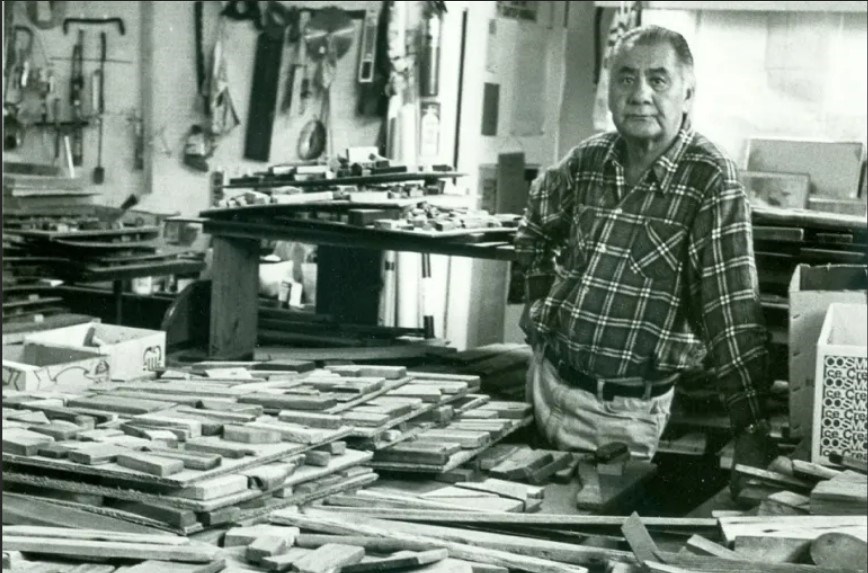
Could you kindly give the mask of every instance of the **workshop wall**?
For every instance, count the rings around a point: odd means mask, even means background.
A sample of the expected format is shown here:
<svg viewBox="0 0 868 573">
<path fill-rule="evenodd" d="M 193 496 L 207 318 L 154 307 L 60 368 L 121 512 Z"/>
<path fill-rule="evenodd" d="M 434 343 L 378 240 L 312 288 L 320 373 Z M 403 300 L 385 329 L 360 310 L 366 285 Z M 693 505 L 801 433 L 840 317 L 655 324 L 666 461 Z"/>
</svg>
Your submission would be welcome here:
<svg viewBox="0 0 868 573">
<path fill-rule="evenodd" d="M 152 195 L 144 200 L 143 205 L 193 214 L 208 206 L 209 176 L 184 165 L 182 160 L 185 140 L 191 127 L 205 119 L 203 104 L 197 93 L 196 77 L 193 2 L 149 2 L 147 9 L 152 10 L 152 88 L 151 145 L 153 178 L 150 187 Z M 223 19 L 222 24 L 229 88 L 241 124 L 217 142 L 215 153 L 208 161 L 211 169 L 221 169 L 230 177 L 257 170 L 276 163 L 298 161 L 297 144 L 301 129 L 319 110 L 319 101 L 313 100 L 301 115 L 297 91 L 289 114 L 276 113 L 269 162 L 244 160 L 245 127 L 247 123 L 258 31 L 251 22 Z M 358 48 L 362 21 L 355 20 L 355 37 L 348 53 L 338 61 L 332 96 L 332 131 L 334 151 L 357 145 L 375 145 L 380 126 L 379 118 L 356 116 Z M 206 66 L 210 66 L 212 52 L 221 24 L 219 2 L 205 2 L 203 31 Z M 328 4 L 350 10 L 379 9 L 379 1 L 337 1 Z M 287 46 L 283 52 L 278 105 L 282 98 L 292 52 Z M 322 4 L 314 2 L 285 2 L 294 6 Z"/>
<path fill-rule="evenodd" d="M 794 138 L 866 142 L 867 114 L 864 103 L 868 97 L 868 23 L 863 12 L 777 12 L 644 10 L 642 22 L 662 25 L 679 31 L 688 39 L 694 52 L 698 86 L 694 114 L 696 128 L 719 144 L 738 162 L 745 161 L 747 139 L 755 135 Z M 594 133 L 591 112 L 593 105 L 593 8 L 590 3 L 572 2 L 571 24 L 567 48 L 568 73 L 561 122 L 560 155 L 565 154 L 569 149 Z M 606 33 L 614 8 L 604 12 L 601 30 Z"/>
<path fill-rule="evenodd" d="M 57 96 L 60 101 L 61 119 L 68 121 L 73 118 L 69 99 L 72 51 L 80 29 L 85 31 L 83 67 L 85 82 L 83 113 L 91 116 L 92 73 L 99 69 L 100 31 L 107 32 L 107 60 L 105 66 L 105 104 L 103 152 L 104 183 L 96 186 L 91 183 L 92 172 L 97 163 L 98 124 L 93 120 L 83 133 L 83 165 L 76 168 L 76 174 L 91 188 L 99 193 L 95 198 L 96 203 L 118 206 L 132 193 L 140 193 L 143 186 L 143 171 L 134 169 L 134 125 L 130 118 L 141 109 L 140 3 L 117 1 L 67 1 L 66 18 L 95 18 L 120 17 L 125 25 L 125 34 L 121 36 L 117 26 L 100 25 L 90 26 L 70 25 L 68 34 L 64 34 L 61 25 L 43 30 L 32 25 L 27 15 L 27 2 L 16 2 L 13 6 L 12 16 L 15 25 L 24 26 L 34 31 L 32 67 L 51 69 L 55 78 Z M 3 154 L 7 160 L 50 164 L 54 162 L 55 130 L 31 126 L 27 128 L 23 145 L 17 150 Z M 28 90 L 22 108 L 22 120 L 28 124 L 40 121 L 42 112 L 39 94 Z M 65 165 L 62 153 L 57 165 Z"/>
</svg>

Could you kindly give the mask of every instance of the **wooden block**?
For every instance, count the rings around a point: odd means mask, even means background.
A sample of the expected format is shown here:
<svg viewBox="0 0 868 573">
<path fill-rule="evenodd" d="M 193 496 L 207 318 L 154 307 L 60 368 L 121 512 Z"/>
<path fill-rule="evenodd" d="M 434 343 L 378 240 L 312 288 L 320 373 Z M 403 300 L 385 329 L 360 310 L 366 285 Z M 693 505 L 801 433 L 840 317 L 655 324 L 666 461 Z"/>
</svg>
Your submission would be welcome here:
<svg viewBox="0 0 868 573">
<path fill-rule="evenodd" d="M 308 465 L 320 467 L 327 467 L 331 459 L 331 454 L 326 451 L 321 451 L 313 450 L 305 453 L 305 464 Z"/>
<path fill-rule="evenodd" d="M 270 571 L 281 572 L 292 571 L 294 563 L 298 561 L 312 552 L 311 550 L 297 547 L 291 547 L 283 554 L 271 557 L 264 558 L 260 565 Z"/>
<path fill-rule="evenodd" d="M 818 480 L 831 479 L 839 475 L 841 472 L 837 470 L 820 465 L 800 460 L 792 460 L 793 472 L 796 477 L 807 479 L 813 479 Z"/>
<path fill-rule="evenodd" d="M 221 440 L 216 440 L 212 437 L 207 437 L 188 440 L 185 446 L 185 452 L 208 453 L 217 454 L 225 458 L 234 459 L 242 458 L 248 455 L 256 455 L 256 451 L 249 447 L 234 443 Z"/>
<path fill-rule="evenodd" d="M 657 547 L 641 520 L 637 513 L 633 512 L 623 523 L 621 530 L 631 549 L 639 562 L 643 563 L 656 560 Z"/>
<path fill-rule="evenodd" d="M 71 461 L 78 463 L 89 465 L 97 465 L 114 462 L 119 455 L 128 454 L 129 450 L 121 447 L 100 443 L 96 443 L 83 446 L 74 450 L 70 450 L 68 456 Z"/>
<path fill-rule="evenodd" d="M 113 506 L 117 509 L 128 512 L 159 521 L 176 528 L 183 528 L 195 525 L 197 523 L 195 514 L 192 510 L 178 508 L 160 504 L 139 502 L 116 502 Z"/>
<path fill-rule="evenodd" d="M 294 360 L 284 359 L 282 360 L 275 360 L 260 362 L 253 365 L 250 369 L 255 370 L 288 371 L 302 373 L 311 371 L 316 368 L 316 362 L 307 360 Z"/>
<path fill-rule="evenodd" d="M 33 425 L 47 425 L 51 422 L 44 412 L 38 411 L 22 410 L 24 411 L 13 411 L 8 413 L 4 418 L 13 421 L 17 421 Z"/>
<path fill-rule="evenodd" d="M 479 455 L 477 459 L 481 470 L 489 470 L 496 466 L 507 459 L 519 450 L 519 446 L 503 444 L 499 444 L 487 449 Z"/>
<path fill-rule="evenodd" d="M 132 420 L 133 424 L 160 428 L 172 431 L 177 428 L 185 429 L 187 437 L 192 438 L 203 436 L 202 426 L 201 422 L 193 420 L 188 420 L 152 414 L 145 415 L 137 416 Z"/>
<path fill-rule="evenodd" d="M 172 495 L 200 501 L 205 501 L 245 491 L 248 489 L 248 481 L 246 476 L 242 475 L 231 474 L 200 482 L 194 485 L 172 493 Z"/>
<path fill-rule="evenodd" d="M 427 464 L 432 465 L 441 465 L 446 463 L 451 455 L 460 451 L 461 446 L 457 444 L 436 443 L 419 441 L 403 442 L 387 448 L 375 451 L 374 456 L 374 461 Z"/>
<path fill-rule="evenodd" d="M 256 428 L 260 428 L 279 432 L 283 440 L 306 445 L 318 444 L 326 441 L 334 435 L 334 430 L 328 430 L 307 428 L 293 424 L 289 424 L 284 422 L 257 421 L 249 424 L 245 427 Z"/>
<path fill-rule="evenodd" d="M 183 461 L 163 458 L 146 454 L 136 453 L 118 455 L 116 461 L 118 465 L 160 477 L 166 477 L 180 472 L 184 469 L 184 465 Z"/>
<path fill-rule="evenodd" d="M 258 538 L 248 545 L 245 555 L 248 561 L 255 564 L 259 564 L 264 558 L 274 556 L 284 552 L 287 547 L 287 543 L 285 539 L 280 537 L 275 537 L 266 535 Z"/>
<path fill-rule="evenodd" d="M 214 510 L 197 513 L 197 520 L 206 526 L 211 527 L 227 523 L 235 522 L 241 516 L 241 509 L 237 506 L 232 506 Z"/>
<path fill-rule="evenodd" d="M 314 428 L 335 429 L 339 428 L 343 425 L 342 418 L 339 416 L 299 411 L 282 410 L 278 415 L 279 420 L 304 426 Z"/>
<path fill-rule="evenodd" d="M 491 439 L 490 434 L 486 432 L 456 431 L 448 429 L 433 429 L 420 434 L 420 439 L 432 441 L 440 441 L 459 444 L 466 449 L 473 449 L 487 445 Z"/>
<path fill-rule="evenodd" d="M 379 427 L 389 422 L 391 419 L 388 415 L 384 414 L 371 413 L 351 410 L 342 414 L 342 418 L 344 423 L 349 425 L 365 427 Z"/>
<path fill-rule="evenodd" d="M 8 429 L 3 432 L 2 441 L 2 449 L 3 453 L 26 456 L 32 456 L 37 454 L 40 448 L 51 444 L 55 441 L 52 437 L 22 429 Z"/>
<path fill-rule="evenodd" d="M 40 456 L 53 459 L 64 459 L 68 457 L 69 448 L 66 446 L 62 446 L 55 444 L 49 444 L 44 446 L 39 447 L 37 452 Z"/>
<path fill-rule="evenodd" d="M 223 543 L 224 547 L 248 545 L 259 538 L 266 537 L 274 537 L 283 539 L 286 542 L 287 546 L 291 546 L 300 531 L 297 527 L 273 525 L 269 524 L 257 524 L 252 526 L 236 527 L 232 528 L 226 532 Z"/>
<path fill-rule="evenodd" d="M 243 395 L 238 397 L 238 401 L 242 403 L 256 404 L 270 410 L 302 410 L 317 411 L 326 410 L 335 406 L 337 403 L 336 399 L 330 395 L 316 395 L 294 394 L 287 393 L 281 394 L 270 394 L 252 393 L 254 394 Z"/>
<path fill-rule="evenodd" d="M 114 573 L 152 573 L 156 572 L 165 573 L 217 573 L 223 571 L 229 572 L 231 570 L 225 567 L 225 559 L 218 559 L 206 564 L 193 564 L 154 560 L 148 560 L 133 566 L 114 569 Z M 97 572 L 88 570 L 75 573 L 98 573 Z M 72 570 L 66 573 L 73 573 Z"/>
<path fill-rule="evenodd" d="M 335 455 L 343 455 L 346 451 L 347 446 L 346 442 L 342 441 L 335 441 L 328 444 L 328 450 L 330 454 Z"/>
<path fill-rule="evenodd" d="M 328 543 L 296 561 L 292 566 L 300 573 L 329 573 L 344 566 L 359 563 L 364 555 L 365 551 L 363 547 L 345 545 L 333 543 Z"/>
<path fill-rule="evenodd" d="M 93 408 L 113 412 L 136 415 L 143 414 L 167 408 L 166 402 L 112 396 L 108 395 L 99 395 L 97 396 L 83 397 L 70 399 L 67 403 L 67 407 L 86 408 Z"/>
<path fill-rule="evenodd" d="M 50 436 L 58 441 L 74 439 L 77 434 L 82 432 L 82 428 L 74 423 L 60 420 L 56 420 L 47 425 L 35 425 L 29 429 L 34 432 Z"/>
<path fill-rule="evenodd" d="M 359 563 L 350 565 L 346 565 L 341 568 L 341 573 L 380 573 L 390 571 L 417 567 L 434 563 L 444 560 L 448 557 L 448 551 L 445 549 L 436 549 L 417 553 L 407 552 L 401 552 L 401 555 L 396 555 L 363 563 Z"/>
<path fill-rule="evenodd" d="M 243 426 L 226 425 L 223 430 L 223 438 L 228 441 L 252 444 L 273 444 L 282 442 L 282 437 L 280 433 L 276 431 L 262 428 Z"/>
<path fill-rule="evenodd" d="M 407 373 L 406 367 L 402 366 L 385 366 L 363 365 L 359 367 L 360 369 L 360 376 L 365 377 L 380 377 L 389 380 L 394 380 L 406 377 Z"/>
<path fill-rule="evenodd" d="M 521 448 L 506 459 L 490 469 L 489 473 L 494 477 L 507 480 L 528 479 L 532 473 L 540 469 L 551 465 L 555 460 L 553 453 L 549 451 L 541 450 L 532 450 L 528 448 Z"/>
<path fill-rule="evenodd" d="M 436 386 L 426 385 L 411 383 L 389 391 L 387 395 L 391 397 L 407 397 L 418 398 L 425 402 L 439 402 L 443 396 L 442 390 Z"/>
<path fill-rule="evenodd" d="M 78 440 L 85 441 L 101 442 L 108 438 L 118 437 L 124 435 L 123 431 L 119 429 L 94 429 L 94 430 L 79 432 L 78 436 Z"/>
</svg>

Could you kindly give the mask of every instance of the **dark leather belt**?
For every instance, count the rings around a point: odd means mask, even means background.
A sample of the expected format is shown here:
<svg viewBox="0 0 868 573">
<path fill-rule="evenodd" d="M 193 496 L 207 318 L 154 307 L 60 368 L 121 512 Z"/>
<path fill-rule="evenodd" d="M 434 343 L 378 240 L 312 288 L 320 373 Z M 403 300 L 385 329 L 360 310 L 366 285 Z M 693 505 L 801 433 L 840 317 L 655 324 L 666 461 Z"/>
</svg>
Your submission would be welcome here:
<svg viewBox="0 0 868 573">
<path fill-rule="evenodd" d="M 562 380 L 570 386 L 574 386 L 596 395 L 598 390 L 598 380 L 574 368 L 558 357 L 552 347 L 547 346 L 544 353 L 546 358 L 556 369 Z M 617 396 L 641 398 L 645 396 L 646 390 L 645 384 L 638 386 L 609 383 L 604 383 L 602 390 L 602 399 L 608 401 Z M 656 397 L 666 393 L 673 387 L 672 383 L 655 384 L 651 382 L 647 382 L 651 385 L 649 397 Z"/>
</svg>

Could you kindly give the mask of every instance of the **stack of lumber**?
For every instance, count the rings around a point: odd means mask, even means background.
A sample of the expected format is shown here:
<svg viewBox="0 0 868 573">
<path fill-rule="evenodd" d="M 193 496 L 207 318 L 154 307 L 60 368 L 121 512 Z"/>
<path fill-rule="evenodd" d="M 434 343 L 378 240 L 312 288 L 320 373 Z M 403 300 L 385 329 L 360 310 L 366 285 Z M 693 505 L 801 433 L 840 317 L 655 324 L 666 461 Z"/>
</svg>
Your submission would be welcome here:
<svg viewBox="0 0 868 573">
<path fill-rule="evenodd" d="M 377 469 L 386 471 L 443 474 L 449 472 L 482 454 L 510 434 L 532 422 L 532 413 L 530 405 L 520 402 L 491 401 L 485 395 L 471 395 L 466 397 L 466 403 L 435 410 L 398 437 L 403 439 L 395 444 L 376 449 L 372 466 Z M 444 426 L 436 427 L 438 421 L 446 422 Z"/>
<path fill-rule="evenodd" d="M 524 400 L 524 394 L 527 369 L 532 357 L 532 350 L 528 344 L 498 343 L 483 346 L 442 357 L 439 365 L 433 368 L 426 367 L 427 370 L 480 376 L 481 387 L 484 392 L 494 397 L 513 400 Z"/>
<path fill-rule="evenodd" d="M 54 276 L 78 280 L 112 280 L 122 270 L 128 277 L 197 272 L 203 267 L 202 263 L 191 258 L 187 253 L 159 251 L 157 241 L 160 231 L 158 226 L 137 226 L 122 228 L 112 228 L 103 224 L 103 228 L 88 230 L 49 230 L 15 229 L 7 232 L 14 234 L 16 241 L 10 254 L 25 258 L 40 257 L 50 268 Z"/>
<path fill-rule="evenodd" d="M 383 509 L 390 513 L 398 515 L 404 510 L 441 510 L 487 512 L 507 512 L 530 513 L 540 509 L 544 495 L 544 487 L 503 480 L 489 478 L 479 481 L 457 482 L 449 485 L 433 480 L 381 479 L 376 483 L 354 493 L 347 493 L 331 496 L 323 502 L 331 506 Z"/>
<path fill-rule="evenodd" d="M 443 414 L 450 420 L 453 412 L 476 412 L 477 417 L 515 411 L 516 405 L 493 403 L 467 392 L 478 387 L 478 379 L 441 375 L 407 374 L 405 368 L 341 365 L 318 370 L 313 363 L 284 361 L 263 363 L 203 363 L 184 370 L 164 371 L 161 378 L 94 385 L 82 394 L 3 391 L 3 478 L 10 494 L 27 494 L 9 501 L 17 507 L 14 523 L 43 524 L 39 512 L 74 509 L 85 527 L 94 510 L 92 500 L 99 499 L 98 510 L 114 519 L 181 533 L 190 533 L 240 519 L 256 518 L 275 508 L 301 504 L 372 483 L 378 478 L 370 466 L 378 446 L 393 446 L 415 436 L 444 440 L 446 436 L 432 435 Z M 458 426 L 451 439 L 470 441 L 469 434 L 477 441 L 456 464 L 481 451 L 489 443 L 529 420 L 506 417 L 506 426 L 494 428 L 489 417 L 482 432 Z"/>
</svg>

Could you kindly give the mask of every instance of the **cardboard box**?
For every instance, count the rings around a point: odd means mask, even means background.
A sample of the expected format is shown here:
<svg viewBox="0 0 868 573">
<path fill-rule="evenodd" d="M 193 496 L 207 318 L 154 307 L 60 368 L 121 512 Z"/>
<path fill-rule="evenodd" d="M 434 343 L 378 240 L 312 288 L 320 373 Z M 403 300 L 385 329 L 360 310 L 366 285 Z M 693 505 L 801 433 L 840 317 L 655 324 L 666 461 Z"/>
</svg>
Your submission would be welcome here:
<svg viewBox="0 0 868 573">
<path fill-rule="evenodd" d="M 113 380 L 129 380 L 139 378 L 158 368 L 163 367 L 165 363 L 166 332 L 100 323 L 87 323 L 53 330 L 32 335 L 25 338 L 25 342 L 30 342 L 62 348 L 73 349 L 88 352 L 97 352 L 106 358 Z M 86 343 L 90 335 L 98 346 L 92 346 Z"/>
<path fill-rule="evenodd" d="M 104 383 L 109 381 L 111 374 L 107 359 L 94 349 L 89 351 L 69 348 L 60 348 L 33 343 L 3 346 L 2 379 L 4 390 L 80 392 L 97 383 Z"/>
<path fill-rule="evenodd" d="M 799 265 L 793 274 L 789 289 L 789 382 L 790 390 L 789 401 L 790 433 L 793 438 L 810 437 L 813 417 L 814 382 L 816 367 L 816 347 L 828 306 L 833 303 L 865 303 L 868 292 L 868 265 L 832 265 L 813 267 L 806 265 Z"/>
<path fill-rule="evenodd" d="M 868 457 L 868 377 L 868 332 L 865 327 L 868 316 L 868 306 L 864 302 L 860 304 L 832 303 L 827 311 L 817 346 L 816 375 L 812 445 L 812 463 L 829 463 L 830 454 L 841 454 L 864 462 Z"/>
</svg>

